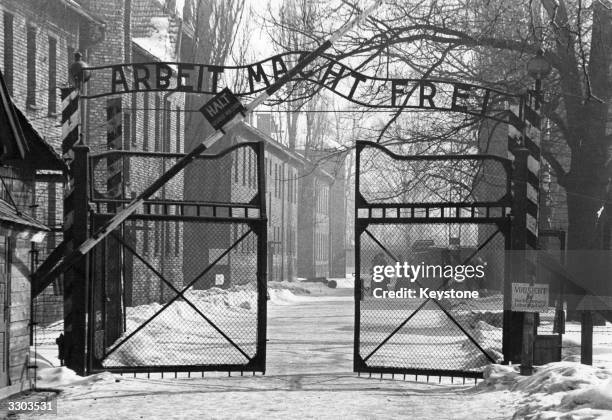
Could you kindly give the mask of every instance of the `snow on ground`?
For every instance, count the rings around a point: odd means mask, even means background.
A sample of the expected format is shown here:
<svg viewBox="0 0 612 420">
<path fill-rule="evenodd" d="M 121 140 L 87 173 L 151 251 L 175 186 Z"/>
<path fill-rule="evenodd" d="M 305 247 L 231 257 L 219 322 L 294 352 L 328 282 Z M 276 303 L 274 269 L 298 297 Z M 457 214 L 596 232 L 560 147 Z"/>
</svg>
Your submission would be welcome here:
<svg viewBox="0 0 612 420">
<path fill-rule="evenodd" d="M 142 329 L 134 334 L 132 333 L 162 309 L 163 305 L 156 302 L 150 304 L 126 308 L 126 331 L 107 350 L 110 354 L 103 362 L 104 367 L 127 366 L 147 366 L 183 364 L 240 364 L 249 362 L 241 350 L 251 357 L 255 355 L 257 336 L 257 293 L 252 285 L 236 285 L 227 289 L 215 288 L 204 290 L 190 290 L 185 293 L 185 300 L 177 300 L 172 303 Z M 270 282 L 268 291 L 271 305 L 286 305 L 306 299 L 305 295 L 310 294 L 310 290 L 288 282 Z M 215 327 L 219 328 L 228 337 L 224 337 Z M 232 340 L 240 349 L 231 344 L 228 338 Z"/>
<path fill-rule="evenodd" d="M 486 379 L 476 386 L 452 384 L 443 378 L 443 384 L 383 379 L 356 376 L 352 371 L 354 304 L 351 289 L 330 289 L 322 283 L 272 283 L 269 292 L 267 366 L 266 376 L 241 376 L 207 372 L 204 378 L 179 374 L 179 379 L 161 378 L 159 374 L 151 378 L 111 375 L 107 373 L 81 378 L 65 368 L 38 369 L 38 387 L 60 387 L 63 391 L 58 402 L 58 417 L 64 419 L 197 418 L 339 418 L 492 419 L 612 419 L 612 367 L 585 366 L 566 361 L 540 367 L 533 377 L 521 377 L 514 367 L 491 365 L 485 369 Z M 428 310 L 410 320 L 410 329 L 401 331 L 371 358 L 373 363 L 377 356 L 387 362 L 403 357 L 415 360 L 455 363 L 463 359 L 466 368 L 482 367 L 489 362 L 464 335 L 451 333 L 452 322 L 441 312 Z M 235 288 L 192 292 L 188 297 L 202 307 L 208 306 L 207 313 L 211 318 L 232 320 L 256 310 L 255 293 L 251 290 Z M 501 342 L 500 317 L 497 311 L 485 309 L 480 311 L 457 310 L 460 321 L 493 358 L 497 358 Z M 372 301 L 364 300 L 362 339 L 365 349 L 379 340 L 380 326 L 393 323 L 406 313 L 397 309 L 382 311 Z M 180 343 L 194 335 L 194 322 L 202 323 L 182 301 L 169 312 L 173 336 Z M 127 312 L 130 328 L 150 316 L 157 304 Z M 149 335 L 150 341 L 145 344 L 157 351 L 164 347 L 157 337 Z M 41 366 L 53 364 L 42 351 L 35 362 Z M 568 327 L 567 343 L 576 343 L 574 329 Z M 598 344 L 603 355 L 611 353 L 603 341 Z M 166 354 L 157 357 L 177 357 Z"/>
<path fill-rule="evenodd" d="M 99 381 L 110 380 L 114 380 L 113 375 L 107 372 L 103 372 L 98 374 L 92 375 L 85 377 L 79 376 L 73 371 L 64 366 L 65 367 L 48 367 L 37 370 L 36 385 L 39 388 L 57 388 L 68 387 L 87 386 Z"/>
<path fill-rule="evenodd" d="M 543 419 L 592 419 L 596 418 L 607 419 L 612 419 L 612 370 L 607 368 L 590 366 L 572 362 L 555 362 L 537 368 L 533 376 L 520 376 L 518 372 L 518 366 L 511 366 L 491 365 L 485 371 L 485 380 L 474 388 L 478 391 L 487 391 L 508 389 L 520 398 L 519 407 L 513 418 L 530 420 Z"/>
<path fill-rule="evenodd" d="M 179 374 L 179 380 L 167 374 L 163 380 L 158 373 L 148 380 L 145 374 L 133 379 L 132 375 L 107 377 L 86 384 L 64 386 L 58 401 L 58 415 L 49 418 L 74 419 L 179 419 L 202 418 L 225 419 L 319 419 L 323 418 L 360 419 L 508 419 L 516 412 L 515 393 L 505 389 L 488 392 L 472 392 L 469 385 L 452 384 L 447 380 L 444 384 L 420 382 L 402 381 L 397 374 L 396 379 L 358 376 L 352 372 L 354 305 L 350 290 L 328 289 L 326 296 L 316 296 L 318 289 L 314 285 L 309 296 L 302 295 L 290 304 L 277 305 L 274 300 L 269 304 L 267 362 L 267 375 L 245 376 L 223 373 L 192 374 L 189 379 L 186 373 Z"/>
</svg>

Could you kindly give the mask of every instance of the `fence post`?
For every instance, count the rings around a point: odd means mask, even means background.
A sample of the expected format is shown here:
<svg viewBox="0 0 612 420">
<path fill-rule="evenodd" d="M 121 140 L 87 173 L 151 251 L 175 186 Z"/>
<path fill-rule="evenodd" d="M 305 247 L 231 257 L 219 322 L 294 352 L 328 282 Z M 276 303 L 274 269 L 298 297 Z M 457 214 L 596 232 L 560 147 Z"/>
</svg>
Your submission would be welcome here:
<svg viewBox="0 0 612 420">
<path fill-rule="evenodd" d="M 83 376 L 86 372 L 86 332 L 88 293 L 89 282 L 88 275 L 88 262 L 89 258 L 85 255 L 64 274 L 64 347 L 65 363 L 67 367 L 74 370 L 78 374 Z M 88 238 L 88 157 L 89 147 L 81 145 L 73 145 L 74 159 L 70 168 L 69 182 L 64 199 L 64 239 L 67 243 L 66 255 L 68 255 Z"/>
<path fill-rule="evenodd" d="M 527 274 L 526 270 L 527 258 L 526 252 L 527 244 L 527 186 L 529 150 L 524 147 L 519 147 L 513 150 L 514 158 L 513 183 L 512 230 L 511 234 L 512 246 L 511 282 L 523 283 L 527 282 Z M 533 371 L 533 349 L 535 337 L 534 330 L 534 316 L 533 312 L 516 313 L 512 312 L 511 316 L 516 332 L 520 331 L 521 366 L 520 371 L 522 375 L 531 375 Z"/>
<path fill-rule="evenodd" d="M 581 363 L 583 364 L 592 365 L 593 353 L 593 321 L 592 312 L 589 310 L 584 310 L 581 315 Z"/>
</svg>

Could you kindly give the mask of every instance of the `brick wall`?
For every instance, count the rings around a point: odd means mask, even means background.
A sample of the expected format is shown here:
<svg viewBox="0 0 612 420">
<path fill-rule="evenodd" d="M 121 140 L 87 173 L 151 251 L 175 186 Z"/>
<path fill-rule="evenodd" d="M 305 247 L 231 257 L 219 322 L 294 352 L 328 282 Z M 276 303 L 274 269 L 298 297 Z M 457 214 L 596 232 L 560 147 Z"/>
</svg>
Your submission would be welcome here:
<svg viewBox="0 0 612 420">
<path fill-rule="evenodd" d="M 66 84 L 68 80 L 68 67 L 72 60 L 69 56 L 69 48 L 75 49 L 78 44 L 80 19 L 66 8 L 58 6 L 60 2 L 41 2 L 30 0 L 1 0 L 0 11 L 3 16 L 7 13 L 13 17 L 12 47 L 13 55 L 12 86 L 12 97 L 16 105 L 23 111 L 42 137 L 55 147 L 59 151 L 61 130 L 59 126 L 61 102 L 58 88 Z M 34 28 L 36 45 L 35 61 L 35 86 L 33 90 L 36 105 L 25 106 L 28 90 L 26 65 L 28 57 L 27 39 L 28 27 Z M 5 19 L 0 17 L 0 63 L 3 67 L 3 73 L 10 69 L 4 68 L 4 55 L 10 40 L 5 39 Z M 50 61 L 49 56 L 50 39 L 55 40 L 56 62 L 55 82 L 50 79 L 49 70 Z M 49 108 L 49 98 L 53 99 L 53 95 L 49 95 L 50 90 L 55 91 L 55 106 Z M 49 113 L 54 108 L 56 113 Z"/>
<path fill-rule="evenodd" d="M 184 152 L 184 93 L 150 92 L 116 96 L 120 99 L 123 136 L 122 149 L 153 152 Z M 105 2 L 88 2 L 88 8 L 108 23 L 105 40 L 89 49 L 88 61 L 92 66 L 124 62 L 152 62 L 160 59 L 141 50 L 131 42 L 132 38 L 150 36 L 153 28 L 148 22 L 152 16 L 165 16 L 157 2 L 140 0 L 116 0 Z M 147 221 L 141 220 L 131 224 L 128 235 L 137 252 L 179 288 L 183 285 L 183 246 L 177 246 L 176 236 L 183 237 L 183 225 L 175 222 Z M 146 158 L 132 158 L 122 167 L 122 196 L 129 199 L 141 192 L 169 168 L 176 159 Z M 138 305 L 168 299 L 173 293 L 148 269 L 131 257 L 132 263 L 126 269 L 126 275 L 133 286 L 128 301 L 131 305 Z M 107 134 L 107 116 L 108 98 L 88 100 L 87 141 L 93 153 L 109 149 Z M 183 196 L 183 175 L 179 174 L 163 187 L 153 198 L 180 200 Z M 97 91 L 109 90 L 110 73 L 99 72 L 89 83 L 89 89 Z M 108 165 L 103 163 L 94 169 L 96 189 L 104 194 L 107 190 L 106 175 Z M 161 213 L 162 208 L 153 206 L 151 213 Z"/>
</svg>

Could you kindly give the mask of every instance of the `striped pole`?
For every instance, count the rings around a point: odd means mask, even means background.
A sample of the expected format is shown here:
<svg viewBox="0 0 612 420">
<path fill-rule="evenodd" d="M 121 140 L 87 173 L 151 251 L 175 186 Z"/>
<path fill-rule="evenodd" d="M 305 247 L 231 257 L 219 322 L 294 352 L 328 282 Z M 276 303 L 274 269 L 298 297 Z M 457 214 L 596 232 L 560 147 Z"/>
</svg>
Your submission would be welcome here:
<svg viewBox="0 0 612 420">
<path fill-rule="evenodd" d="M 527 174 L 526 209 L 526 244 L 533 249 L 537 249 L 538 231 L 539 187 L 541 160 L 540 142 L 541 132 L 541 114 L 539 101 L 535 94 L 530 92 L 522 101 L 521 106 L 510 108 L 510 120 L 508 138 L 508 158 L 514 161 L 514 151 L 521 146 L 528 150 L 527 163 L 528 170 Z"/>
<path fill-rule="evenodd" d="M 61 145 L 63 158 L 68 164 L 67 186 L 64 190 L 63 207 L 63 234 L 64 240 L 68 245 L 67 249 L 72 250 L 76 248 L 73 242 L 74 236 L 73 228 L 74 220 L 74 178 L 72 172 L 72 164 L 74 160 L 74 152 L 73 147 L 79 142 L 80 136 L 80 115 L 79 92 L 75 87 L 61 88 L 62 124 Z"/>
<path fill-rule="evenodd" d="M 106 112 L 107 112 L 107 146 L 109 150 L 122 150 L 122 120 L 123 116 L 121 98 L 116 98 L 108 101 Z M 122 193 L 122 165 L 123 161 L 121 157 L 109 157 L 107 161 L 107 196 L 110 198 L 116 198 Z M 108 211 L 115 211 L 114 206 Z"/>
<path fill-rule="evenodd" d="M 74 157 L 73 146 L 79 142 L 80 118 L 79 91 L 75 87 L 61 88 L 62 125 L 61 144 L 63 158 L 67 161 L 72 161 Z"/>
<path fill-rule="evenodd" d="M 159 178 L 129 203 L 123 210 L 118 213 L 97 231 L 77 249 L 52 268 L 44 278 L 56 275 L 64 271 L 87 253 L 138 209 L 143 205 L 144 201 L 156 192 L 171 179 L 202 153 L 223 137 L 226 131 L 239 124 L 260 105 L 301 72 L 335 42 L 356 26 L 362 22 L 381 4 L 383 0 L 376 0 L 372 6 L 364 10 L 360 15 L 348 22 L 335 32 L 315 50 L 309 53 L 292 68 L 251 102 L 247 106 L 244 112 L 237 115 L 222 127 L 206 138 L 190 152 L 180 159 Z"/>
<path fill-rule="evenodd" d="M 68 165 L 68 182 L 64 192 L 64 217 L 63 230 L 66 256 L 75 251 L 87 238 L 88 229 L 87 212 L 88 201 L 87 196 L 87 148 L 80 145 L 81 114 L 78 89 L 72 88 L 61 89 L 62 109 L 62 154 Z M 87 261 L 81 260 L 64 271 L 64 359 L 66 366 L 83 375 L 85 371 L 86 311 L 86 303 L 87 299 L 86 288 Z"/>
</svg>

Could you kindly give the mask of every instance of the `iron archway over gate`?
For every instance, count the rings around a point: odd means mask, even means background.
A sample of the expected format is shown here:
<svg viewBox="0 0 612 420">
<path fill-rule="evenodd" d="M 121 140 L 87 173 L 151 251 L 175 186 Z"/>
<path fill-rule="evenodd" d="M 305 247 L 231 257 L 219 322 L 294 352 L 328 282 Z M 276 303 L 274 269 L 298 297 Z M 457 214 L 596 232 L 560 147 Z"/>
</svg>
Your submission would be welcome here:
<svg viewBox="0 0 612 420">
<path fill-rule="evenodd" d="M 356 98 L 358 89 L 378 84 L 384 87 L 378 90 L 389 96 L 381 99 L 376 107 L 402 109 L 414 108 L 465 113 L 507 122 L 509 127 L 509 152 L 518 147 L 526 147 L 536 164 L 530 166 L 535 172 L 531 197 L 533 218 L 526 225 L 532 228 L 532 236 L 537 238 L 537 173 L 539 166 L 539 117 L 528 111 L 538 108 L 536 96 L 519 96 L 465 83 L 440 80 L 383 79 L 364 76 L 325 56 L 327 61 L 314 72 L 300 71 L 296 78 L 317 83 L 350 100 L 359 103 Z M 90 73 L 97 73 L 97 80 L 107 78 L 109 82 L 107 91 L 89 92 L 89 96 L 81 95 L 75 90 L 63 91 L 63 123 L 66 129 L 63 144 L 65 154 L 70 154 L 78 139 L 78 124 L 73 117 L 79 114 L 80 101 L 97 97 L 118 95 L 144 90 L 214 93 L 221 87 L 213 82 L 228 69 L 242 71 L 249 82 L 249 91 L 235 94 L 247 96 L 260 92 L 273 93 L 286 81 L 284 77 L 297 67 L 305 53 L 296 52 L 279 55 L 255 64 L 230 68 L 184 63 L 150 63 L 122 64 L 90 68 Z M 124 207 L 114 214 L 110 212 L 94 220 L 101 229 L 94 230 L 91 238 L 84 234 L 84 214 L 88 211 L 81 209 L 70 215 L 70 208 L 66 212 L 66 219 L 80 225 L 74 228 L 75 238 L 67 234 L 68 239 L 34 276 L 34 290 L 41 291 L 52 277 L 69 269 L 81 276 L 86 266 L 84 256 L 98 241 L 124 241 L 122 248 L 127 249 L 129 237 L 113 234 L 106 228 L 132 213 L 131 220 L 138 216 L 134 209 L 140 200 L 155 201 L 148 195 L 132 200 L 128 196 L 119 204 Z M 85 326 L 87 308 L 71 304 L 83 301 L 86 293 L 76 282 L 71 281 L 65 291 L 66 307 L 66 330 L 77 342 L 71 343 L 81 355 L 85 353 L 86 345 L 81 339 Z M 212 91 L 206 92 L 184 83 L 189 78 L 187 74 L 203 74 L 205 69 L 213 80 Z M 168 173 L 186 163 L 177 157 L 151 185 L 158 189 L 168 181 Z M 518 115 L 499 108 L 515 100 L 520 100 Z M 147 75 L 155 74 L 155 86 L 150 86 L 142 80 Z M 82 372 L 81 357 L 77 357 L 72 365 L 77 371 Z M 152 221 L 158 215 L 154 212 L 139 219 Z M 97 319 L 89 308 L 89 321 L 96 325 Z M 107 166 L 116 169 L 118 160 L 115 156 Z M 168 279 L 162 274 L 159 281 L 170 288 Z M 77 202 L 71 192 L 66 199 L 67 203 Z M 388 250 L 383 252 L 389 259 L 398 257 Z M 292 53 L 296 56 L 294 61 L 282 60 Z M 428 223 L 445 224 L 442 218 Z M 294 69 L 287 70 L 288 64 L 294 64 Z M 265 271 L 265 258 L 260 262 Z M 61 262 L 62 251 L 67 255 Z M 110 219 L 116 222 L 99 223 Z M 127 230 L 139 229 L 136 225 Z M 128 73 L 126 66 L 133 66 Z M 419 218 L 411 217 L 412 223 Z M 402 216 L 395 219 L 401 223 Z M 468 222 L 456 221 L 461 225 Z M 130 72 L 132 79 L 126 78 Z M 526 106 L 533 102 L 536 106 Z M 95 348 L 96 341 L 90 343 Z"/>
</svg>

